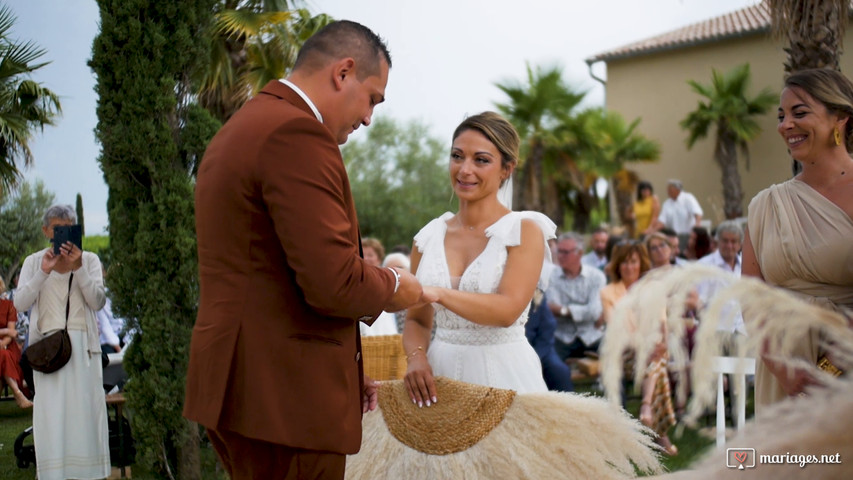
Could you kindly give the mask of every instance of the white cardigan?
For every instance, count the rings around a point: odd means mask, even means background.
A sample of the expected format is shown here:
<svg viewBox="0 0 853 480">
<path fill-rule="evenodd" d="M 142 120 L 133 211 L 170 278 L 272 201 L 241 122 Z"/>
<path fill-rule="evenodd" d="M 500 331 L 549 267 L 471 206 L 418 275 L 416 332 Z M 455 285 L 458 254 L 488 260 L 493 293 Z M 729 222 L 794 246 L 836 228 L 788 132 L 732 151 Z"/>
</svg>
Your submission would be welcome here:
<svg viewBox="0 0 853 480">
<path fill-rule="evenodd" d="M 84 301 L 84 309 L 86 317 L 87 349 L 89 353 L 100 353 L 99 332 L 95 312 L 99 310 L 104 306 L 106 299 L 100 260 L 96 254 L 84 251 L 82 255 L 82 267 L 73 271 L 74 279 L 71 291 L 78 290 Z M 33 344 L 41 340 L 46 332 L 42 332 L 39 327 L 38 297 L 42 286 L 47 278 L 55 273 L 46 274 L 40 269 L 45 250 L 34 253 L 27 257 L 23 263 L 17 288 L 15 292 L 14 305 L 18 311 L 26 311 L 30 309 L 29 338 L 28 343 Z"/>
</svg>

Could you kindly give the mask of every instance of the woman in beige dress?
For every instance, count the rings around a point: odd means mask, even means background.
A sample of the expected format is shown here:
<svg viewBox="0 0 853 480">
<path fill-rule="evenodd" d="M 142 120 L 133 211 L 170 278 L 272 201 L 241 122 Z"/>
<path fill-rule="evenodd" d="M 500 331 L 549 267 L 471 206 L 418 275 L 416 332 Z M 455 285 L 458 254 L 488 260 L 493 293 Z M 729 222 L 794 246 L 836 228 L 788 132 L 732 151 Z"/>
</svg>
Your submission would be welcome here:
<svg viewBox="0 0 853 480">
<path fill-rule="evenodd" d="M 853 84 L 841 73 L 826 69 L 800 71 L 787 78 L 780 99 L 777 129 L 791 154 L 802 166 L 802 172 L 790 180 L 770 187 L 756 195 L 749 206 L 748 231 L 744 238 L 742 274 L 760 278 L 772 285 L 778 286 L 811 303 L 849 315 L 853 308 L 853 168 L 850 153 L 853 149 Z M 756 372 L 756 411 L 788 396 L 804 394 L 804 389 L 816 380 L 804 370 L 783 364 L 781 356 L 765 345 Z M 845 367 L 833 361 L 831 352 L 821 348 L 819 333 L 814 332 L 799 344 L 794 356 L 837 373 Z"/>
</svg>

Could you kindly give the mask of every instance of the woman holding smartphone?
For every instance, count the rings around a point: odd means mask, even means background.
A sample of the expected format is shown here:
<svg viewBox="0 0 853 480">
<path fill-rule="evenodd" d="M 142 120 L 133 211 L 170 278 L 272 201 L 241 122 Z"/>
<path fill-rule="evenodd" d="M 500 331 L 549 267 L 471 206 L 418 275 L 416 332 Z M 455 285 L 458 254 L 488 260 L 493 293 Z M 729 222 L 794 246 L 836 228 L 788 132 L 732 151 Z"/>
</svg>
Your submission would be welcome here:
<svg viewBox="0 0 853 480">
<path fill-rule="evenodd" d="M 107 417 L 103 386 L 99 335 L 95 312 L 102 308 L 106 300 L 101 264 L 96 254 L 83 251 L 70 240 L 59 245 L 58 252 L 52 247 L 33 253 L 24 260 L 14 301 L 16 308 L 22 311 L 30 309 L 29 344 L 33 345 L 52 333 L 67 327 L 72 347 L 71 359 L 62 368 L 52 373 L 33 372 L 35 395 L 33 403 L 33 433 L 37 462 L 37 475 L 40 480 L 76 478 L 104 478 L 110 475 Z M 44 214 L 42 230 L 47 239 L 53 241 L 55 228 L 74 225 L 77 220 L 75 210 L 67 205 L 54 205 Z"/>
</svg>

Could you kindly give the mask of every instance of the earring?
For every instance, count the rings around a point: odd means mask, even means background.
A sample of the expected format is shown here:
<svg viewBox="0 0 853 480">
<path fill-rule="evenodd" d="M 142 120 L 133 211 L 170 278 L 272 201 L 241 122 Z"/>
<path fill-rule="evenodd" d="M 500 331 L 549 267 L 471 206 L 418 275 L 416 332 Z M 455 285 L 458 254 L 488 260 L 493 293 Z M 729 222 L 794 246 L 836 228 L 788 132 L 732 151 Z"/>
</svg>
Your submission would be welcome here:
<svg viewBox="0 0 853 480">
<path fill-rule="evenodd" d="M 834 139 L 836 146 L 841 146 L 842 144 L 842 139 L 841 134 L 838 128 L 839 127 L 835 127 L 834 132 Z"/>
</svg>

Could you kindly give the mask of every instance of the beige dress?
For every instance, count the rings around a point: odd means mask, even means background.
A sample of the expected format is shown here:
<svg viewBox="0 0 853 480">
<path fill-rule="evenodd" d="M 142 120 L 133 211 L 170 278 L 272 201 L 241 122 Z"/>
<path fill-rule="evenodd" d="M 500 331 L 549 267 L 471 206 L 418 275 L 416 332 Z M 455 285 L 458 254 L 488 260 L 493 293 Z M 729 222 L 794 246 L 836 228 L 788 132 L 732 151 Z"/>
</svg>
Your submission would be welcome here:
<svg viewBox="0 0 853 480">
<path fill-rule="evenodd" d="M 837 311 L 853 309 L 853 220 L 839 207 L 802 181 L 792 179 L 762 191 L 750 202 L 748 218 L 749 235 L 764 279 L 769 284 L 782 287 L 806 301 Z M 758 362 L 756 369 L 756 403 L 758 407 L 779 401 L 786 396 L 775 377 L 766 370 L 763 362 Z M 815 364 L 819 355 L 817 334 L 813 334 L 801 344 L 799 356 Z"/>
</svg>

